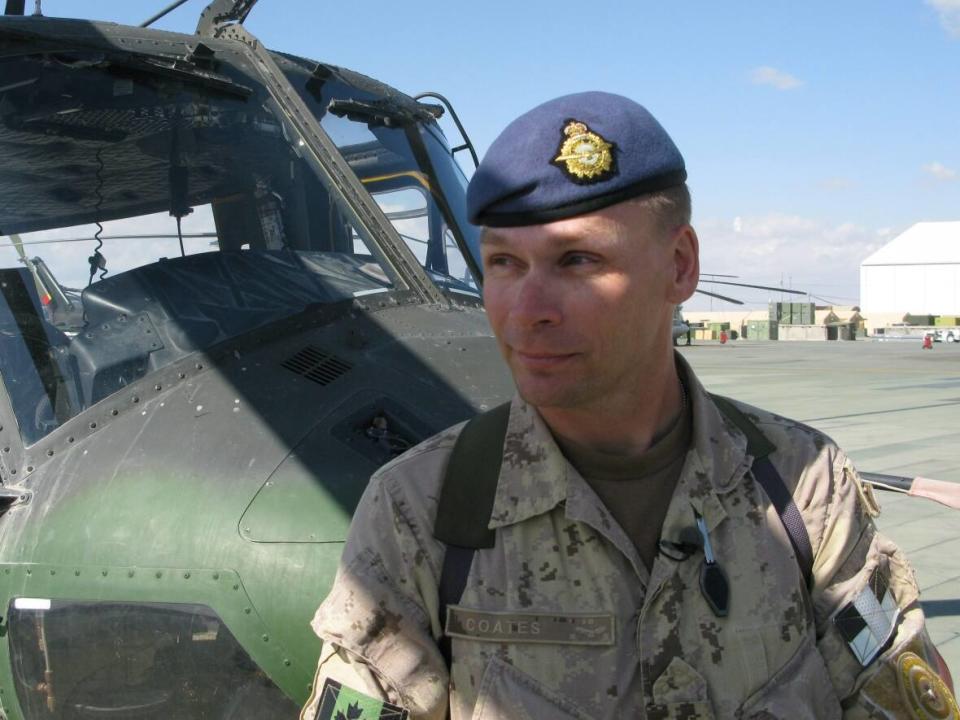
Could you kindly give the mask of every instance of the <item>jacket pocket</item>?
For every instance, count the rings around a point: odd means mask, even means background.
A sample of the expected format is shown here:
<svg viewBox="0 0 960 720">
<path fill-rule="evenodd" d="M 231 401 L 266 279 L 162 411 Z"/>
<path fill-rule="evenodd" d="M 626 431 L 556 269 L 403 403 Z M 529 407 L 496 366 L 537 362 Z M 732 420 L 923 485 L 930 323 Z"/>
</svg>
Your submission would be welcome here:
<svg viewBox="0 0 960 720">
<path fill-rule="evenodd" d="M 794 720 L 838 720 L 842 715 L 842 709 L 824 662 L 815 645 L 812 636 L 808 636 L 787 663 L 771 677 L 765 685 L 747 699 L 737 712 L 736 717 L 746 720 L 753 718 L 790 718 Z"/>
<path fill-rule="evenodd" d="M 485 670 L 471 720 L 592 720 L 587 713 L 568 700 L 508 663 L 496 657 L 489 661 Z"/>
<path fill-rule="evenodd" d="M 653 702 L 647 706 L 647 717 L 651 720 L 713 720 L 714 716 L 705 679 L 690 665 L 678 657 L 674 657 L 654 683 L 653 688 Z"/>
</svg>

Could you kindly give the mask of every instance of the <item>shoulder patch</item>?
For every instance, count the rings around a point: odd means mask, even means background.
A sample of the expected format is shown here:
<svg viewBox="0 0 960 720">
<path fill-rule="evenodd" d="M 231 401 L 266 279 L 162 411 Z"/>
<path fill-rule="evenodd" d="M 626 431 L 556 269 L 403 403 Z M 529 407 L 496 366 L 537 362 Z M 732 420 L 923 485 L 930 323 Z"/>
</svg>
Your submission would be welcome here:
<svg viewBox="0 0 960 720">
<path fill-rule="evenodd" d="M 409 715 L 406 709 L 364 694 L 331 679 L 327 679 L 321 692 L 317 713 L 313 720 L 407 720 Z"/>
<path fill-rule="evenodd" d="M 960 716 L 960 708 L 946 684 L 930 667 L 923 659 L 911 652 L 904 652 L 898 659 L 897 663 L 899 688 L 902 697 L 910 710 L 912 717 L 918 720 L 936 719 L 955 720 Z"/>
</svg>

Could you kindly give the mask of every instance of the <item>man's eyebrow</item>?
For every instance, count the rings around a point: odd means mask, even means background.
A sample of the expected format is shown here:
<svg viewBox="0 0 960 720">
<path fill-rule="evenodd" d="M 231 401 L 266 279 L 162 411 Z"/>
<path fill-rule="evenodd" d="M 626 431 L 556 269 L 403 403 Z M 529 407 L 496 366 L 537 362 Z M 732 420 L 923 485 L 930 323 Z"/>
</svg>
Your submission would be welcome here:
<svg viewBox="0 0 960 720">
<path fill-rule="evenodd" d="M 595 245 L 603 243 L 608 245 L 609 241 L 604 242 L 600 240 L 600 236 L 595 236 L 588 232 L 579 232 L 575 233 L 561 233 L 554 235 L 551 239 L 551 243 L 557 247 L 565 247 L 579 243 L 588 242 Z M 484 228 L 481 232 L 479 241 L 481 246 L 493 247 L 502 246 L 510 244 L 510 240 L 506 237 L 489 228 Z"/>
<path fill-rule="evenodd" d="M 485 228 L 481 231 L 480 238 L 480 245 L 495 245 L 502 244 L 505 242 L 504 238 L 489 228 Z"/>
</svg>

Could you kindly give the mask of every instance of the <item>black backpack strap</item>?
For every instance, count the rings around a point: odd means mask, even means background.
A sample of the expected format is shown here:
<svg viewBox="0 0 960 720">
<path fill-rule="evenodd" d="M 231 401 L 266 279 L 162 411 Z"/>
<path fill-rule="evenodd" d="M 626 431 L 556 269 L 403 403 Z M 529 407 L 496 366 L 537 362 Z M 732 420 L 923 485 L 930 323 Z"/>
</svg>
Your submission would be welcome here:
<svg viewBox="0 0 960 720">
<path fill-rule="evenodd" d="M 777 449 L 750 419 L 729 399 L 722 396 L 711 394 L 711 398 L 724 416 L 738 427 L 748 440 L 747 452 L 755 458 L 751 469 L 755 478 L 772 502 L 787 533 L 803 575 L 807 588 L 811 588 L 812 578 L 813 556 L 812 548 L 806 526 L 789 490 L 768 456 Z"/>
<path fill-rule="evenodd" d="M 456 604 L 462 596 L 476 549 L 495 547 L 495 531 L 488 528 L 497 487 L 510 408 L 510 403 L 506 403 L 473 418 L 466 424 L 458 437 L 449 459 L 440 494 L 433 536 L 447 546 L 439 586 L 439 618 L 441 625 L 445 626 L 448 605 Z M 449 637 L 444 635 L 439 644 L 449 668 L 451 661 L 451 645 Z"/>
</svg>

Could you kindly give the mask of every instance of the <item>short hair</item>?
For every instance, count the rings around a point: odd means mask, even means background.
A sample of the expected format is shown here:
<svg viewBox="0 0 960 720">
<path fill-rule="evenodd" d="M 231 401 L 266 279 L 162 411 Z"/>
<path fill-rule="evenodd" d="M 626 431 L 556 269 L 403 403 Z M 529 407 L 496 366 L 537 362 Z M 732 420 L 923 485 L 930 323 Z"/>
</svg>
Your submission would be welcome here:
<svg viewBox="0 0 960 720">
<path fill-rule="evenodd" d="M 690 224 L 692 216 L 692 204 L 690 192 L 687 184 L 683 183 L 654 193 L 637 198 L 631 201 L 652 214 L 663 232 L 671 233 L 675 228 Z"/>
</svg>

